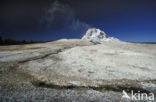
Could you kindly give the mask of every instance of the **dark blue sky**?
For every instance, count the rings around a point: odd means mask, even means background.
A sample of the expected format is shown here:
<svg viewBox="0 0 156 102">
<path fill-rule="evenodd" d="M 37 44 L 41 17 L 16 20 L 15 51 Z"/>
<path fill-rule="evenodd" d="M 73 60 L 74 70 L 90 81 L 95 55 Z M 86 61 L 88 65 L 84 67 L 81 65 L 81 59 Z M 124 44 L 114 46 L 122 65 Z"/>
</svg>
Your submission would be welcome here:
<svg viewBox="0 0 156 102">
<path fill-rule="evenodd" d="M 0 35 L 4 38 L 10 38 L 18 40 L 33 40 L 38 41 L 55 40 L 63 38 L 81 38 L 88 28 L 94 27 L 103 30 L 110 36 L 116 37 L 124 41 L 147 42 L 156 42 L 156 0 L 38 0 L 34 1 L 24 0 L 13 1 L 13 0 L 7 1 L 1 1 L 0 6 Z"/>
</svg>

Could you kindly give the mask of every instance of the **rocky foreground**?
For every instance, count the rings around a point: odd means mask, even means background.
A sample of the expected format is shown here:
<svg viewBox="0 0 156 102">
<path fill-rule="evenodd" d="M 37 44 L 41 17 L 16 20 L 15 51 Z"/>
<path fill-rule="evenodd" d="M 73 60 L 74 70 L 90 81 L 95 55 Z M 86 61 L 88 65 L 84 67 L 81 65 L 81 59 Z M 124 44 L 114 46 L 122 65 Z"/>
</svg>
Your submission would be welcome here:
<svg viewBox="0 0 156 102">
<path fill-rule="evenodd" d="M 122 42 L 107 42 L 100 44 L 96 44 L 88 41 L 76 39 L 63 39 L 58 41 L 43 43 L 24 45 L 0 46 L 0 101 L 4 102 L 13 101 L 19 102 L 23 101 L 50 102 L 91 102 L 134 102 L 130 99 L 122 99 L 123 89 L 129 94 L 131 94 L 131 91 L 143 93 L 154 93 L 156 96 L 156 44 L 142 44 Z"/>
</svg>

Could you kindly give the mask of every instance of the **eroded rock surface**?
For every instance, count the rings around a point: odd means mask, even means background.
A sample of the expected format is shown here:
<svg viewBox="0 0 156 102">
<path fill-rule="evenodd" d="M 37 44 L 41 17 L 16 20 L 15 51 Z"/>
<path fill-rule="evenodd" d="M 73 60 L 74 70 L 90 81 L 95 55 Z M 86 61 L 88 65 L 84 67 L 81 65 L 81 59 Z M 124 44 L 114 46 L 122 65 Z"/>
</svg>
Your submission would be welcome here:
<svg viewBox="0 0 156 102">
<path fill-rule="evenodd" d="M 90 41 L 96 44 L 107 42 L 119 42 L 120 40 L 116 38 L 112 37 L 110 37 L 103 31 L 99 29 L 93 28 L 89 28 L 91 29 L 88 29 L 86 33 L 82 38 L 82 40 L 85 40 Z"/>
<path fill-rule="evenodd" d="M 0 90 L 2 90 L 0 93 L 0 100 L 6 99 L 7 95 L 10 96 L 11 91 L 4 91 L 7 90 L 14 90 L 17 94 L 12 94 L 11 96 L 14 97 L 19 93 L 25 95 L 29 97 L 28 93 L 34 97 L 38 96 L 33 96 L 33 92 L 36 93 L 41 91 L 47 93 L 43 99 L 52 100 L 48 94 L 47 96 L 48 89 L 56 93 L 61 100 L 61 97 L 66 98 L 65 96 L 70 96 L 68 101 L 76 100 L 78 98 L 86 101 L 90 101 L 95 100 L 103 102 L 105 101 L 110 102 L 121 101 L 122 90 L 126 90 L 128 93 L 131 90 L 139 90 L 142 92 L 152 92 L 156 94 L 156 62 L 156 44 L 143 44 L 120 42 L 104 42 L 101 44 L 95 45 L 89 41 L 76 39 L 70 40 L 64 39 L 59 41 L 36 44 L 24 45 L 1 46 L 0 49 Z M 88 99 L 87 95 L 91 94 L 85 92 L 91 92 L 93 96 Z M 53 98 L 56 98 L 54 94 L 51 94 Z M 61 92 L 67 92 L 69 88 L 68 94 Z M 60 92 L 63 96 L 59 96 Z M 57 101 L 62 101 L 58 99 Z M 46 90 L 43 88 L 47 88 Z M 18 95 L 16 98 L 18 99 Z M 101 97 L 105 97 L 104 99 Z M 24 91 L 17 91 L 22 90 Z"/>
</svg>

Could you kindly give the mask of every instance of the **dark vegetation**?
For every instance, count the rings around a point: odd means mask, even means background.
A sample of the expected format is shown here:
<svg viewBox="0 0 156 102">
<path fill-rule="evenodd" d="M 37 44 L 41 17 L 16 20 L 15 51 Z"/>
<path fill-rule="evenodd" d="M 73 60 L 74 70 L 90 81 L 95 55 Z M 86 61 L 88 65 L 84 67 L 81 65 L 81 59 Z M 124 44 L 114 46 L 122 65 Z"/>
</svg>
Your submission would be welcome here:
<svg viewBox="0 0 156 102">
<path fill-rule="evenodd" d="M 28 41 L 25 40 L 19 41 L 8 38 L 6 39 L 3 39 L 0 35 L 0 45 L 14 45 L 27 44 L 37 43 L 41 43 L 43 41 L 32 41 L 34 40 Z"/>
</svg>

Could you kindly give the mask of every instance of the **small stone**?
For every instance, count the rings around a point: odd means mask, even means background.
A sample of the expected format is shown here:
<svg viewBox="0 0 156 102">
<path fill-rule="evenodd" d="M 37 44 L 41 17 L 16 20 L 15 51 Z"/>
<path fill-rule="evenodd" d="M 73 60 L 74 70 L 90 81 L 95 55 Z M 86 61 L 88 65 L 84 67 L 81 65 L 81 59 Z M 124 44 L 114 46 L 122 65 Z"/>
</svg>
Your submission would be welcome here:
<svg viewBox="0 0 156 102">
<path fill-rule="evenodd" d="M 71 86 L 78 86 L 79 84 L 79 82 L 75 81 L 72 81 L 68 82 L 68 85 Z"/>
</svg>

